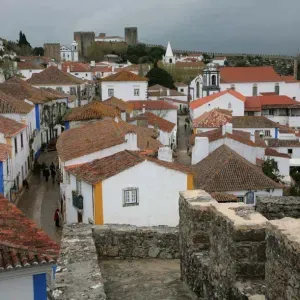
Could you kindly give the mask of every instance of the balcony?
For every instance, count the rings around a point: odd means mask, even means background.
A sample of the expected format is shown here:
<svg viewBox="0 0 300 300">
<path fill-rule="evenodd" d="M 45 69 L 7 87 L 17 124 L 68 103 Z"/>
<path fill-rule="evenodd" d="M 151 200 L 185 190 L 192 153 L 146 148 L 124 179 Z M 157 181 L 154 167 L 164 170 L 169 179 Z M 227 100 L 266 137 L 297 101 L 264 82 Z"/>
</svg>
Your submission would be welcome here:
<svg viewBox="0 0 300 300">
<path fill-rule="evenodd" d="M 79 192 L 76 191 L 72 191 L 72 200 L 73 206 L 77 208 L 79 210 L 83 210 L 83 196 L 77 193 Z"/>
</svg>

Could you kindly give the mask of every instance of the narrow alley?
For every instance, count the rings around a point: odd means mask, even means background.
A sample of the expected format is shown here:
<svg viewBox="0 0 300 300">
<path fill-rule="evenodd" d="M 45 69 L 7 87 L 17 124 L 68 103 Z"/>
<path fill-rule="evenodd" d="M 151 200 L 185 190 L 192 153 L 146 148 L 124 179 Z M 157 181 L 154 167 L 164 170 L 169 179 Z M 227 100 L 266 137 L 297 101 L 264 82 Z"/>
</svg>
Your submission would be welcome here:
<svg viewBox="0 0 300 300">
<path fill-rule="evenodd" d="M 184 126 L 187 115 L 181 115 L 180 117 L 179 115 L 178 126 L 178 138 L 177 153 L 176 151 L 177 157 L 176 162 L 177 162 L 184 165 L 189 166 L 191 165 L 191 158 L 187 153 L 187 147 L 189 143 L 190 133 L 188 128 L 188 126 L 186 130 Z"/>
<path fill-rule="evenodd" d="M 61 229 L 56 227 L 53 220 L 55 209 L 58 208 L 59 190 L 59 186 L 56 181 L 53 183 L 51 177 L 47 183 L 44 177 L 40 174 L 41 175 L 32 174 L 29 181 L 29 189 L 24 191 L 20 198 L 17 202 L 17 207 L 20 209 L 41 228 L 53 239 L 58 243 L 60 243 L 61 237 Z M 39 163 L 45 162 L 49 166 L 53 160 L 54 164 L 57 159 L 57 151 L 52 151 L 54 152 L 42 153 L 39 159 Z"/>
</svg>

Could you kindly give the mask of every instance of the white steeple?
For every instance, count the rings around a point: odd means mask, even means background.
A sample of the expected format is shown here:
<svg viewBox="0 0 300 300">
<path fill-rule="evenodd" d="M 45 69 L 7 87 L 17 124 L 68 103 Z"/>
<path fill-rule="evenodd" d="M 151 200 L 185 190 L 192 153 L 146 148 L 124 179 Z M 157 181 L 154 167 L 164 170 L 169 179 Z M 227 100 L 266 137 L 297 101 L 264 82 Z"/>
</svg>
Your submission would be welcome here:
<svg viewBox="0 0 300 300">
<path fill-rule="evenodd" d="M 78 60 L 78 43 L 75 41 L 73 41 L 71 45 L 71 60 L 75 62 L 79 61 Z"/>
<path fill-rule="evenodd" d="M 176 62 L 176 58 L 173 53 L 170 41 L 169 40 L 166 51 L 164 58 L 164 63 L 167 64 L 175 64 Z"/>
</svg>

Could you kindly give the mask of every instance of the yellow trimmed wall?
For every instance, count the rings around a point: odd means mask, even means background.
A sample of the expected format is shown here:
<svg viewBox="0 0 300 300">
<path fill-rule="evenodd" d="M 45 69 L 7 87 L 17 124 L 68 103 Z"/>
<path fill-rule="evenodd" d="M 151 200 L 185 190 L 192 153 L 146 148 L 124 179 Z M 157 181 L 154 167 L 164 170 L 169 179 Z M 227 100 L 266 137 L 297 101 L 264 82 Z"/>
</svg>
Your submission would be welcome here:
<svg viewBox="0 0 300 300">
<path fill-rule="evenodd" d="M 194 188 L 194 179 L 193 174 L 188 174 L 187 177 L 187 190 L 193 190 Z"/>
<path fill-rule="evenodd" d="M 103 207 L 102 187 L 102 182 L 101 182 L 94 185 L 94 224 L 97 225 L 102 225 L 104 224 Z"/>
</svg>

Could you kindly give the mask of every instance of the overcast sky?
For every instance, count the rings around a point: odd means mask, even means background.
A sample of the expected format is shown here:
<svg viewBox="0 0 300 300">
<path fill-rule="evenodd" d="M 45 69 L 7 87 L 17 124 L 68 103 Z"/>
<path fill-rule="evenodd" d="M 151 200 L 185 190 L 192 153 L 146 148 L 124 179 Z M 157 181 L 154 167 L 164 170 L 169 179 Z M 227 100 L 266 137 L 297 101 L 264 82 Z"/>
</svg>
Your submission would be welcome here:
<svg viewBox="0 0 300 300">
<path fill-rule="evenodd" d="M 109 35 L 117 35 L 124 36 L 124 26 L 138 26 L 139 41 L 153 43 L 166 44 L 169 39 L 173 48 L 220 52 L 282 53 L 295 54 L 300 47 L 300 20 L 299 16 L 300 0 L 154 0 L 116 0 L 112 1 L 102 0 L 53 0 L 49 1 L 37 0 L 0 0 L 1 13 L 0 22 L 0 37 L 16 40 L 20 30 L 24 31 L 29 42 L 34 46 L 39 46 L 46 42 L 59 42 L 63 44 L 71 44 L 73 37 L 73 32 L 82 30 L 86 31 L 105 32 Z"/>
</svg>

